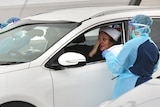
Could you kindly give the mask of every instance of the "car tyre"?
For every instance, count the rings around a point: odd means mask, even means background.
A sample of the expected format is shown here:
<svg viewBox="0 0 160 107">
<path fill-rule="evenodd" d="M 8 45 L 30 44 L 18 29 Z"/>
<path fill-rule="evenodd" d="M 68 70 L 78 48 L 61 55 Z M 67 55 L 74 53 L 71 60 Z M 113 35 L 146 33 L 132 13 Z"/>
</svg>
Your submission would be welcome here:
<svg viewBox="0 0 160 107">
<path fill-rule="evenodd" d="M 0 107 L 37 107 L 35 106 L 34 106 L 31 104 L 23 102 L 19 102 L 16 101 L 12 102 L 11 102 L 0 105 Z"/>
</svg>

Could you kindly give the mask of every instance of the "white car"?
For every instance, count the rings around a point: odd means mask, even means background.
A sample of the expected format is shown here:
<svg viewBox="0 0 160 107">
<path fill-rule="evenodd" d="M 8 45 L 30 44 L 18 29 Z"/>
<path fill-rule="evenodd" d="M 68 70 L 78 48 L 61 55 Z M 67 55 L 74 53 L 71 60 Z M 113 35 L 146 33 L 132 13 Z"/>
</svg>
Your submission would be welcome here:
<svg viewBox="0 0 160 107">
<path fill-rule="evenodd" d="M 103 26 L 109 26 L 121 31 L 120 43 L 124 43 L 130 39 L 130 32 L 128 28 L 128 21 L 130 21 L 132 17 L 138 14 L 145 14 L 150 16 L 153 18 L 154 22 L 152 26 L 152 31 L 150 35 L 160 49 L 160 31 L 159 33 L 160 25 L 160 7 L 145 7 L 127 6 L 125 7 L 91 7 L 77 8 L 57 10 L 25 18 L 18 22 L 6 27 L 0 31 L 0 107 L 97 107 L 105 101 L 110 101 L 115 82 L 114 76 L 108 70 L 105 61 L 101 56 L 101 52 L 98 52 L 96 57 L 92 58 L 88 58 L 88 53 L 91 49 L 96 41 L 98 36 L 99 28 Z M 160 75 L 160 69 L 153 76 L 152 83 L 158 86 L 156 91 L 150 93 L 155 93 L 152 99 L 160 97 L 159 90 L 160 90 L 160 86 L 157 81 L 159 81 L 156 77 Z M 144 86 L 132 90 L 134 95 L 135 90 L 147 88 L 149 86 Z M 146 98 L 148 92 L 147 90 L 144 99 Z"/>
<path fill-rule="evenodd" d="M 137 87 L 126 93 L 118 98 L 114 100 L 107 101 L 101 104 L 99 107 L 159 107 L 160 103 L 160 95 L 159 91 L 160 87 L 160 80 L 159 80 L 160 78 L 156 79 L 153 79 Z"/>
</svg>

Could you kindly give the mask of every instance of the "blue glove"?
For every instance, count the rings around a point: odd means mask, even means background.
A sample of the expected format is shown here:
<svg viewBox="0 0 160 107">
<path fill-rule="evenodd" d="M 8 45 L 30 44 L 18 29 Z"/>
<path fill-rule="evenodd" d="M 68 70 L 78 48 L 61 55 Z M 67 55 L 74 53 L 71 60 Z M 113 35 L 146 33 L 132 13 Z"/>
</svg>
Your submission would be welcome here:
<svg viewBox="0 0 160 107">
<path fill-rule="evenodd" d="M 110 52 L 108 50 L 104 50 L 102 53 L 102 57 L 105 58 L 106 53 Z"/>
<path fill-rule="evenodd" d="M 12 17 L 8 19 L 7 22 L 7 23 L 11 24 L 9 23 L 14 23 L 18 21 L 19 21 L 21 20 L 17 17 Z"/>
<path fill-rule="evenodd" d="M 0 27 L 1 29 L 7 26 L 9 24 L 5 22 L 3 23 L 1 23 Z"/>
</svg>

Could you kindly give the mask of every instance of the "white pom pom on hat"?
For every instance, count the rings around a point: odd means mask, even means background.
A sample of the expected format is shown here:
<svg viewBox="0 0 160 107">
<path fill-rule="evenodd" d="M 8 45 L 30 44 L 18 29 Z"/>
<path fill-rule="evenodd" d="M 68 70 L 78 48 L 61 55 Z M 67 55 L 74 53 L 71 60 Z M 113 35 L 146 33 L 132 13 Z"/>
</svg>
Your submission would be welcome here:
<svg viewBox="0 0 160 107">
<path fill-rule="evenodd" d="M 119 38 L 121 34 L 122 33 L 117 30 L 113 28 L 109 27 L 103 27 L 101 28 L 100 28 L 99 32 L 103 31 L 104 32 L 111 36 L 115 41 L 118 41 L 118 37 Z"/>
</svg>

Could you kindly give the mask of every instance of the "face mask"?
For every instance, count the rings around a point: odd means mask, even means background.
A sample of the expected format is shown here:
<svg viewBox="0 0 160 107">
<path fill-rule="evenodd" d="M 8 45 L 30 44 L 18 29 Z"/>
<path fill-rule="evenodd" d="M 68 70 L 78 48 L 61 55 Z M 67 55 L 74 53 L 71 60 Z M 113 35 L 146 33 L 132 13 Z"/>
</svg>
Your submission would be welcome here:
<svg viewBox="0 0 160 107">
<path fill-rule="evenodd" d="M 134 32 L 135 31 L 132 31 L 132 34 L 131 35 L 133 40 L 136 36 Z"/>
</svg>

